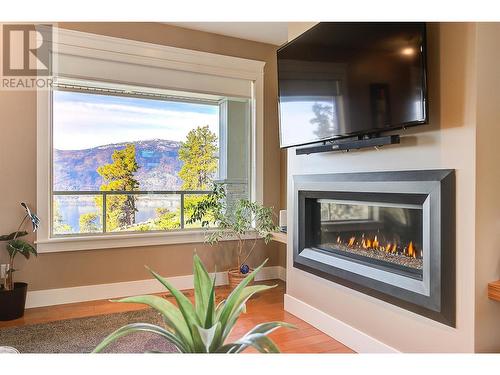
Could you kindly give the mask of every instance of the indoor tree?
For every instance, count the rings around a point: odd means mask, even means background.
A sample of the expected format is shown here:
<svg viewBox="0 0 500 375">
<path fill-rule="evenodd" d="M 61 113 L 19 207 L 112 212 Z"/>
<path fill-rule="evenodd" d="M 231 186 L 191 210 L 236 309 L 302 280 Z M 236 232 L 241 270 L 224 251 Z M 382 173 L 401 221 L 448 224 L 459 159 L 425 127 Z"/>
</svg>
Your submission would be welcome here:
<svg viewBox="0 0 500 375">
<path fill-rule="evenodd" d="M 230 270 L 230 275 L 235 270 L 242 274 L 248 273 L 250 269 L 246 263 L 253 251 L 256 245 L 258 240 L 262 238 L 267 245 L 272 239 L 272 233 L 278 231 L 279 227 L 273 221 L 273 212 L 272 207 L 267 207 L 247 199 L 242 199 L 232 202 L 228 199 L 225 186 L 219 183 L 215 183 L 210 194 L 195 205 L 187 223 L 201 222 L 202 227 L 206 228 L 211 227 L 207 232 L 206 241 L 212 245 L 217 243 L 223 239 L 230 239 L 237 240 L 237 245 L 235 261 L 236 269 Z M 246 241 L 250 235 L 252 239 L 250 248 L 247 248 Z"/>
</svg>

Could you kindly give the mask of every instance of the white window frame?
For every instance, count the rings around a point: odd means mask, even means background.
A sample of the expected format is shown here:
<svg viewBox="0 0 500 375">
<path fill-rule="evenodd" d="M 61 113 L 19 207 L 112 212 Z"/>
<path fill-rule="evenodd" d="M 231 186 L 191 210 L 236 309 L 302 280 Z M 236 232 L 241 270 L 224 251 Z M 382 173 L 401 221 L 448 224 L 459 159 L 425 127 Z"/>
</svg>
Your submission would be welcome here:
<svg viewBox="0 0 500 375">
<path fill-rule="evenodd" d="M 264 68 L 265 62 L 153 44 L 142 42 L 62 29 L 53 28 L 53 72 L 58 73 L 58 56 L 64 55 L 76 62 L 85 60 L 85 66 L 81 66 L 85 74 L 71 77 L 65 74 L 67 78 L 86 79 L 92 81 L 106 80 L 107 69 L 100 69 L 104 60 L 107 64 L 115 62 L 128 69 L 130 75 L 117 82 L 116 77 L 109 77 L 108 81 L 114 81 L 118 83 L 140 85 L 140 79 L 154 81 L 155 77 L 134 76 L 134 67 L 143 72 L 150 66 L 155 75 L 162 69 L 171 76 L 177 72 L 181 75 L 192 73 L 204 78 L 191 83 L 199 85 L 196 91 L 191 87 L 181 87 L 177 81 L 173 86 L 154 85 L 158 88 L 220 95 L 222 92 L 210 92 L 211 83 L 222 81 L 228 93 L 241 91 L 241 80 L 248 81 L 252 103 L 251 126 L 251 160 L 250 196 L 252 200 L 263 203 L 263 136 Z M 50 237 L 50 222 L 52 206 L 52 114 L 51 91 L 42 89 L 37 91 L 37 212 L 42 221 L 36 239 L 37 250 L 41 253 L 143 246 L 203 242 L 205 238 L 205 229 L 132 234 L 62 237 Z M 72 61 L 71 68 L 77 71 L 79 67 Z M 151 86 L 151 82 L 144 82 L 144 86 Z M 133 82 L 127 81 L 127 77 L 131 77 Z"/>
</svg>

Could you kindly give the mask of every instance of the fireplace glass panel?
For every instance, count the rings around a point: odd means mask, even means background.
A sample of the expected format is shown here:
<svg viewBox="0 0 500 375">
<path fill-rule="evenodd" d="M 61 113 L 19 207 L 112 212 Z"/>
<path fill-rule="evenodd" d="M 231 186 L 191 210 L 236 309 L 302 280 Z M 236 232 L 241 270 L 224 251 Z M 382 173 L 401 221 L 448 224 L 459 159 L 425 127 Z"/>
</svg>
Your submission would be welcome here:
<svg viewBox="0 0 500 375">
<path fill-rule="evenodd" d="M 312 246 L 372 265 L 417 278 L 422 278 L 423 262 L 423 210 L 421 204 L 401 204 L 354 201 L 330 199 L 316 199 L 314 204 L 316 220 L 311 221 L 317 223 L 319 213 L 319 232 L 315 230 L 314 242 Z"/>
</svg>

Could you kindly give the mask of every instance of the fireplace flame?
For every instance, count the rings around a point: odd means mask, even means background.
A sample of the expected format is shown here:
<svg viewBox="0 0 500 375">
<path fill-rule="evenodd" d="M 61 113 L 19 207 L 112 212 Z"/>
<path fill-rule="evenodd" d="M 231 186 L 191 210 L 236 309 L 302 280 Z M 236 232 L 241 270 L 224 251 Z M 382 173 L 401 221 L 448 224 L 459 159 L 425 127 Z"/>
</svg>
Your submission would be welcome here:
<svg viewBox="0 0 500 375">
<path fill-rule="evenodd" d="M 365 249 L 371 248 L 371 241 L 369 239 L 365 239 L 363 238 L 361 242 L 361 246 Z"/>
<path fill-rule="evenodd" d="M 411 257 L 416 258 L 416 252 L 413 245 L 413 242 L 411 241 L 408 246 L 407 252 L 407 256 Z"/>
<path fill-rule="evenodd" d="M 371 238 L 363 234 L 359 240 L 354 236 L 350 237 L 345 243 L 339 235 L 336 240 L 337 244 L 346 246 L 353 249 L 357 248 L 367 250 L 382 251 L 389 254 L 402 255 L 408 257 L 415 258 L 422 257 L 422 251 L 417 249 L 412 240 L 410 241 L 406 247 L 396 241 L 386 243 L 380 240 L 377 235 Z"/>
<path fill-rule="evenodd" d="M 397 245 L 395 242 L 392 246 L 392 248 L 391 253 L 395 254 L 397 251 Z"/>
<path fill-rule="evenodd" d="M 351 237 L 349 240 L 348 245 L 349 247 L 353 247 L 355 242 L 355 237 Z"/>
</svg>

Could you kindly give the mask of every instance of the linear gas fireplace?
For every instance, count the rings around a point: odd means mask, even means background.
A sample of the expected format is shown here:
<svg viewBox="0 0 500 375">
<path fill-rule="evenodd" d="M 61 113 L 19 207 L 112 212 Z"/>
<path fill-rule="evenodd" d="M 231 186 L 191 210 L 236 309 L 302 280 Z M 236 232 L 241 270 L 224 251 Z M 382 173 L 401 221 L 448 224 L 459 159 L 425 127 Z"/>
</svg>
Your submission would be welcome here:
<svg viewBox="0 0 500 375">
<path fill-rule="evenodd" d="M 455 325 L 454 175 L 452 170 L 431 170 L 427 171 L 414 171 L 294 176 L 295 211 L 294 234 L 294 266 L 449 325 Z"/>
</svg>

